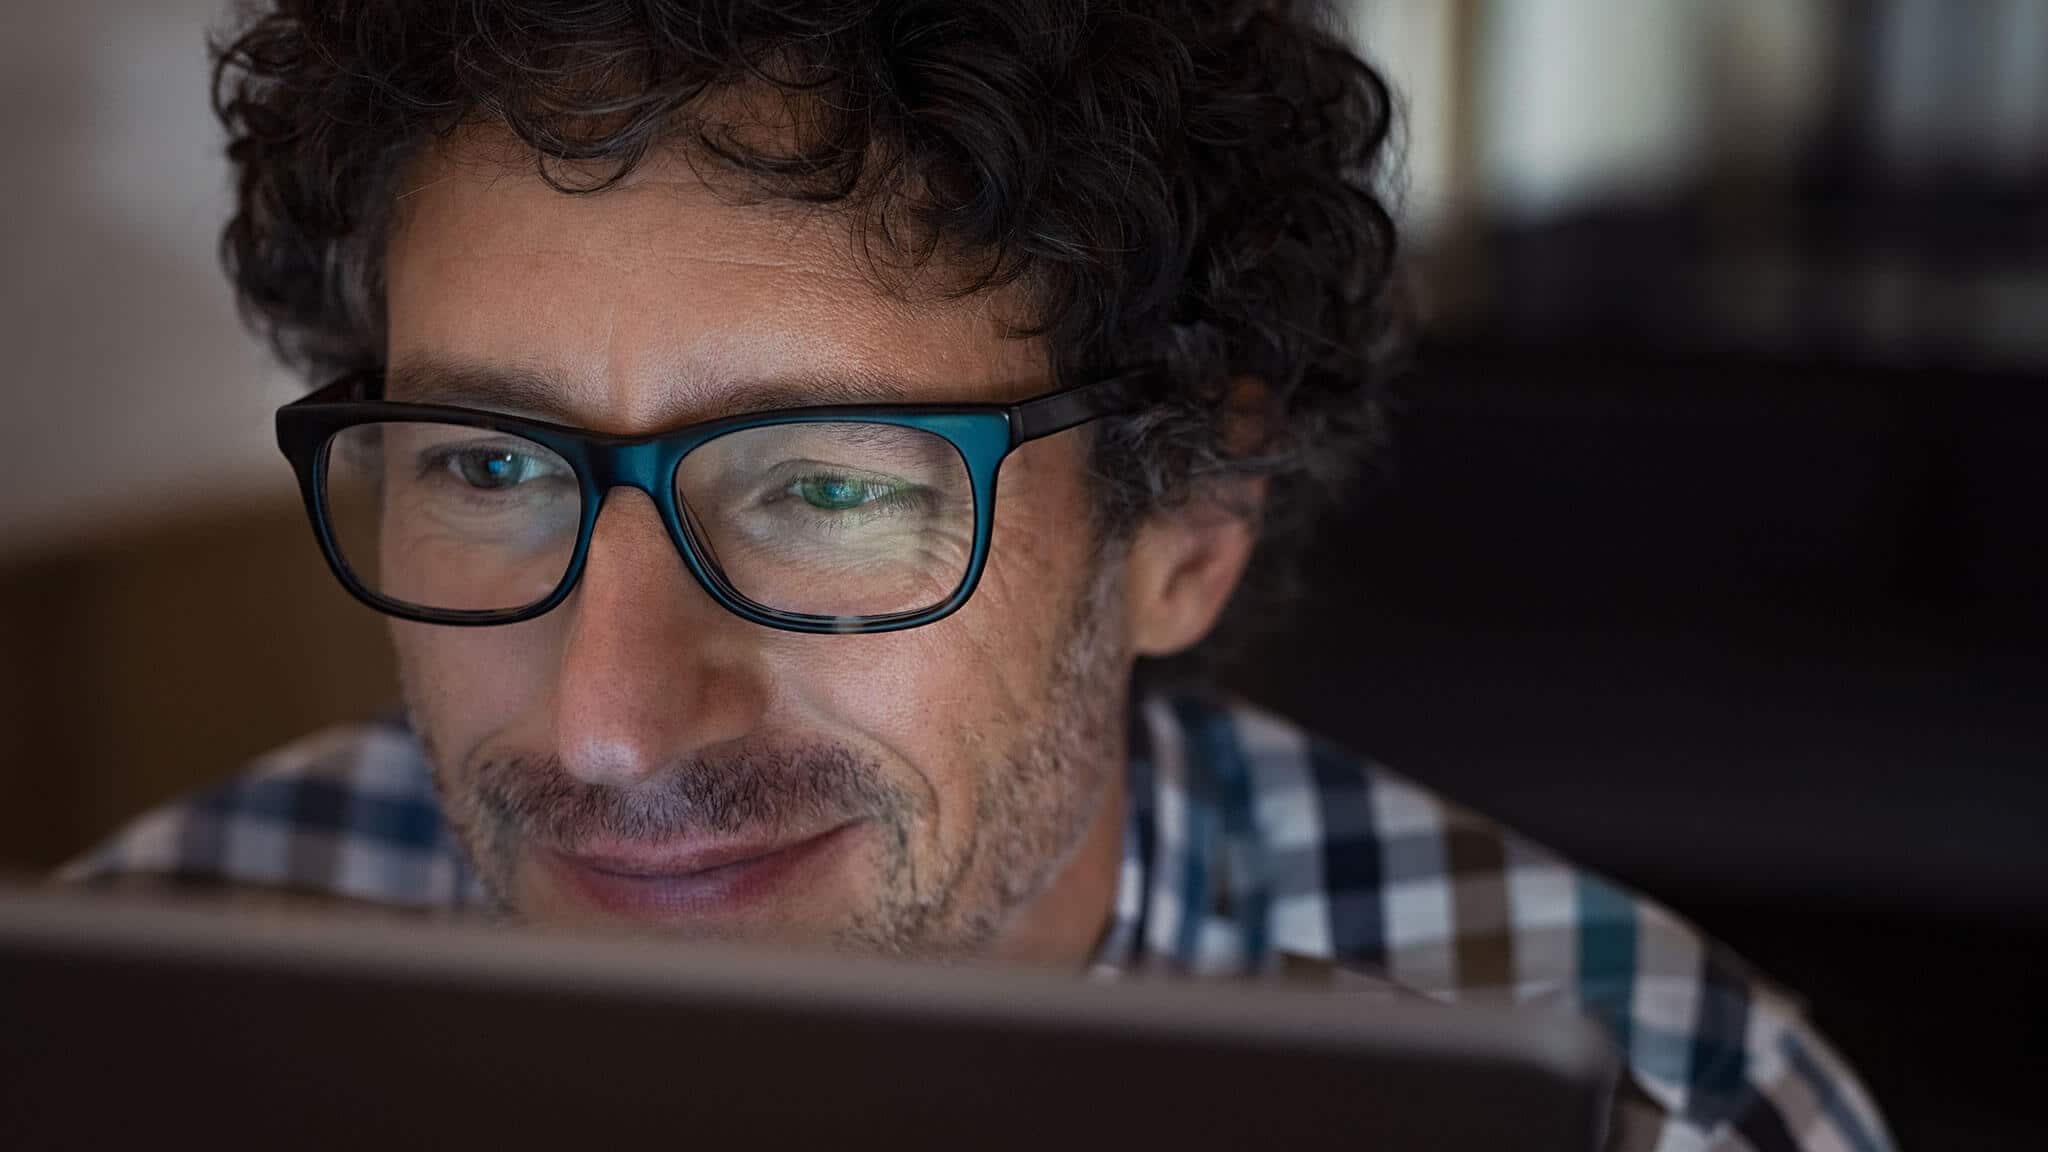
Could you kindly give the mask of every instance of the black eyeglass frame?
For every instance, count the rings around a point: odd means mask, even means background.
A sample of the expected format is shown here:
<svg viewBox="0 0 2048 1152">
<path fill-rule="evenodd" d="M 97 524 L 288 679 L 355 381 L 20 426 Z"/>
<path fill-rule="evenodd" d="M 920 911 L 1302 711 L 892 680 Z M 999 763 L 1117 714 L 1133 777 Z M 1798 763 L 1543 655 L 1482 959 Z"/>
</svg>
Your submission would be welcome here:
<svg viewBox="0 0 2048 1152">
<path fill-rule="evenodd" d="M 1148 368 L 1119 374 L 1012 404 L 897 404 L 816 406 L 748 413 L 693 424 L 649 436 L 619 436 L 465 407 L 385 401 L 381 369 L 349 375 L 277 410 L 275 420 L 277 443 L 295 471 L 310 521 L 328 566 L 350 595 L 381 613 L 416 622 L 457 626 L 492 626 L 532 620 L 556 608 L 570 595 L 583 573 L 598 516 L 609 491 L 620 486 L 638 489 L 650 498 L 691 574 L 715 601 L 738 616 L 767 627 L 803 633 L 878 633 L 928 625 L 955 612 L 969 600 L 985 568 L 992 536 L 997 477 L 1002 461 L 1019 446 L 1131 408 L 1139 386 L 1157 372 Z M 673 477 L 691 450 L 720 436 L 751 428 L 822 422 L 877 423 L 931 432 L 957 450 L 969 474 L 974 498 L 975 537 L 966 572 L 950 596 L 932 607 L 878 616 L 841 616 L 788 612 L 757 603 L 735 589 L 715 564 L 708 563 L 686 522 Z M 581 502 L 578 536 L 565 574 L 551 594 L 530 606 L 504 610 L 436 610 L 381 596 L 358 579 L 341 553 L 326 511 L 326 458 L 335 437 L 351 427 L 388 422 L 428 422 L 503 432 L 541 444 L 568 463 L 577 477 Z"/>
</svg>

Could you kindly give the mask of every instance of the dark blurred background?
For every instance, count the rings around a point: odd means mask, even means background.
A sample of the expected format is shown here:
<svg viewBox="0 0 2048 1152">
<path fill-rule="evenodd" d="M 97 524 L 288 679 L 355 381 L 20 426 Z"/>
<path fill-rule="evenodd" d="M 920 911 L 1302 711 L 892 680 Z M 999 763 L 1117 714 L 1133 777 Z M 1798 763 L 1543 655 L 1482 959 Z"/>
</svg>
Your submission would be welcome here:
<svg viewBox="0 0 2048 1152">
<path fill-rule="evenodd" d="M 2035 0 L 1357 0 L 1345 6 L 1362 44 L 1406 94 L 1401 209 L 1419 334 L 1393 455 L 1317 541 L 1303 601 L 1231 674 L 1247 693 L 1674 906 L 1808 998 L 1819 1023 L 1863 1072 L 1906 1149 L 2033 1147 L 2028 1049 L 2048 1035 L 2048 803 L 2041 441 L 2048 424 L 2048 4 Z M 238 331 L 211 249 L 227 204 L 199 42 L 215 0 L 16 0 L 0 9 L 0 128 L 33 163 L 0 192 L 0 327 L 13 375 L 0 452 L 0 868 L 51 866 L 141 809 L 319 724 L 369 714 L 392 693 L 379 624 L 330 585 L 268 441 L 269 410 L 293 388 Z"/>
<path fill-rule="evenodd" d="M 1987 0 L 1690 4 L 1505 0 L 1502 4 L 1366 5 L 1365 42 L 1421 100 L 1448 91 L 1439 136 L 1411 143 L 1412 271 L 1424 316 L 1393 459 L 1316 545 L 1304 609 L 1325 623 L 1269 638 L 1236 673 L 1245 691 L 1671 904 L 1809 998 L 1820 1024 L 1861 1069 L 1906 1149 L 2038 1147 L 2033 1050 L 2048 1031 L 2048 610 L 2048 475 L 2048 3 Z"/>
</svg>

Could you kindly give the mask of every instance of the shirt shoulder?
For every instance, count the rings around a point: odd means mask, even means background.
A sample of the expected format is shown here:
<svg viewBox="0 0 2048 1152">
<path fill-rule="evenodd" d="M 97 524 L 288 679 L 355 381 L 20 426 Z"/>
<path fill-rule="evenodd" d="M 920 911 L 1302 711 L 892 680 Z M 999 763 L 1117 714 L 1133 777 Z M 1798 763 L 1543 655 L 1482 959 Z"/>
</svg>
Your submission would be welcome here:
<svg viewBox="0 0 2048 1152">
<path fill-rule="evenodd" d="M 1486 1002 L 1587 1015 L 1609 1034 L 1626 1063 L 1628 1093 L 1657 1122 L 1624 1121 L 1616 1146 L 1754 1149 L 1842 1148 L 1876 1152 L 1891 1148 L 1880 1117 L 1848 1068 L 1807 1023 L 1797 1000 L 1675 913 L 1370 760 L 1345 752 L 1262 710 L 1214 696 L 1182 694 L 1147 698 L 1134 762 L 1134 817 L 1149 853 L 1143 951 L 1189 970 L 1274 973 L 1325 968 L 1365 972 L 1415 994 L 1449 1002 Z"/>
<path fill-rule="evenodd" d="M 104 885 L 144 877 L 191 885 L 280 890 L 413 909 L 452 909 L 482 903 L 481 888 L 442 816 L 421 744 L 402 723 L 381 721 L 328 728 L 261 757 L 237 776 L 144 814 L 58 873 L 59 880 Z"/>
</svg>

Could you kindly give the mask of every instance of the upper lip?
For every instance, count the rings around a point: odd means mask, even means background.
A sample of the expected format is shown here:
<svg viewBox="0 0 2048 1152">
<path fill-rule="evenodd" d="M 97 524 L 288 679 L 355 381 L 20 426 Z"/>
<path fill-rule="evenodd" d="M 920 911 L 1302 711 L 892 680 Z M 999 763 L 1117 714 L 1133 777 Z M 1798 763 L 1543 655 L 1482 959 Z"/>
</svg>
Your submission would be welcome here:
<svg viewBox="0 0 2048 1152">
<path fill-rule="evenodd" d="M 797 834 L 768 834 L 721 840 L 675 844 L 587 843 L 556 849 L 563 857 L 585 868 L 620 876 L 653 878 L 685 876 L 758 859 L 817 840 L 847 825 L 841 824 Z"/>
</svg>

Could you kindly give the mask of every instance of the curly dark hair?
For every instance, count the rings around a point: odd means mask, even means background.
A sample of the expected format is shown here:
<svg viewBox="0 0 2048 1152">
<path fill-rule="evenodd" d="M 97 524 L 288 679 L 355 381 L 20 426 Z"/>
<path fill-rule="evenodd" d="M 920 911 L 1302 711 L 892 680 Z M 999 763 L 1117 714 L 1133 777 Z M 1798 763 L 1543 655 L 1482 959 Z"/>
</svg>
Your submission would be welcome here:
<svg viewBox="0 0 2048 1152">
<path fill-rule="evenodd" d="M 1282 0 L 274 0 L 244 14 L 238 33 L 218 46 L 214 104 L 228 131 L 240 198 L 222 247 L 246 314 L 287 360 L 313 375 L 375 365 L 383 352 L 382 247 L 403 170 L 424 146 L 471 123 L 498 122 L 529 146 L 540 174 L 568 194 L 594 194 L 628 174 L 653 149 L 679 143 L 760 194 L 844 209 L 878 276 L 939 264 L 968 271 L 946 290 L 966 294 L 1017 284 L 1034 312 L 1019 334 L 1044 340 L 1058 381 L 1154 362 L 1167 369 L 1143 411 L 1104 424 L 1095 452 L 1107 522 L 1122 525 L 1223 471 L 1273 477 L 1269 508 L 1298 513 L 1360 458 L 1382 428 L 1393 226 L 1375 188 L 1391 121 L 1387 86 L 1330 28 L 1321 7 Z M 766 143 L 734 121 L 720 95 L 777 93 L 795 130 Z"/>
</svg>

